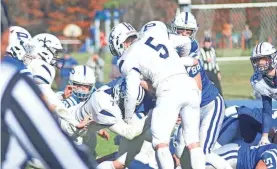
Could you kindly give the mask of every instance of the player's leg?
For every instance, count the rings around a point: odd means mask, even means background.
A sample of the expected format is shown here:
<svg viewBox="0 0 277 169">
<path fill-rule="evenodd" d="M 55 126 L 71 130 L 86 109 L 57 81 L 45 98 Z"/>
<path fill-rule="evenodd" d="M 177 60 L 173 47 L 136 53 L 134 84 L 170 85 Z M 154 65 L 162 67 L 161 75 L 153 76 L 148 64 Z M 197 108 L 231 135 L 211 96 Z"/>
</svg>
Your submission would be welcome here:
<svg viewBox="0 0 277 169">
<path fill-rule="evenodd" d="M 228 162 L 216 154 L 211 151 L 213 150 L 218 137 L 219 133 L 224 117 L 225 106 L 223 98 L 220 95 L 216 97 L 216 99 L 207 105 L 201 108 L 201 114 L 204 116 L 201 122 L 200 127 L 200 143 L 205 155 L 206 155 L 206 162 L 216 164 L 218 169 L 219 168 L 226 169 L 232 167 L 227 163 Z"/>
<path fill-rule="evenodd" d="M 252 146 L 258 145 L 259 142 L 262 136 L 262 124 L 254 118 L 246 114 L 241 114 L 238 119 L 239 123 L 240 134 L 244 141 L 245 142 L 249 144 L 250 145 L 254 145 Z"/>
<path fill-rule="evenodd" d="M 176 93 L 177 92 L 173 93 L 169 90 L 164 92 L 163 95 L 157 98 L 156 106 L 153 111 L 151 123 L 152 139 L 152 145 L 156 152 L 156 156 L 159 167 L 159 168 L 164 169 L 168 169 L 166 168 L 172 169 L 174 166 L 172 156 L 169 149 L 169 144 L 171 133 L 175 125 L 179 112 L 181 106 L 177 104 L 179 100 L 176 100 Z"/>
<path fill-rule="evenodd" d="M 137 137 L 132 140 L 128 140 L 124 138 L 121 139 L 119 148 L 118 153 L 118 157 L 122 156 L 123 154 L 127 153 L 126 158 L 124 159 L 122 158 L 117 161 L 120 161 L 124 166 L 128 167 L 132 160 L 134 160 L 135 156 L 140 153 L 141 149 L 143 146 L 144 140 L 152 141 L 151 140 L 151 132 L 149 128 L 148 130 L 143 133 Z"/>
<path fill-rule="evenodd" d="M 217 141 L 218 145 L 222 146 L 232 142 L 234 140 L 239 136 L 239 126 L 237 108 L 239 107 L 235 106 L 233 106 L 225 109 L 225 114 L 224 118 L 219 134 L 218 139 Z"/>
<path fill-rule="evenodd" d="M 201 108 L 201 114 L 203 117 L 202 121 L 201 119 L 200 130 L 200 144 L 205 154 L 211 153 L 211 151 L 213 148 L 217 140 L 219 133 L 224 117 L 225 107 L 223 98 L 220 95 L 216 97 L 216 99 L 207 105 Z"/>
<path fill-rule="evenodd" d="M 214 152 L 224 159 L 230 164 L 232 168 L 236 168 L 237 165 L 239 146 L 238 144 L 234 144 L 233 143 L 225 145 L 218 149 L 214 150 Z M 215 164 L 210 164 L 213 165 L 217 165 Z"/>
<path fill-rule="evenodd" d="M 140 152 L 131 163 L 128 167 L 128 169 L 158 169 L 158 166 L 157 161 L 155 156 L 155 152 L 152 146 L 152 142 L 144 141 L 143 145 Z"/>
<path fill-rule="evenodd" d="M 116 160 L 112 161 L 105 161 L 99 164 L 96 169 L 122 169 L 126 167 L 128 167 L 131 162 L 140 151 L 144 141 L 147 138 L 145 137 L 149 137 L 150 131 L 145 131 L 145 132 L 132 140 L 128 140 L 128 139 L 122 137 L 120 141 L 119 149 L 117 155 Z"/>
<path fill-rule="evenodd" d="M 140 151 L 143 144 L 144 140 L 148 140 L 151 141 L 151 132 L 148 126 L 148 129 L 146 124 L 145 126 L 147 127 L 143 130 L 147 130 L 140 135 L 131 140 L 129 140 L 123 137 L 120 138 L 119 149 L 117 153 L 117 155 L 116 160 L 112 161 L 107 161 L 103 162 L 97 166 L 97 169 L 105 169 L 103 168 L 109 169 L 108 166 L 116 169 L 120 169 L 124 168 L 129 165 L 134 158 Z M 133 124 L 136 121 L 140 120 L 140 119 L 142 115 L 141 113 L 139 117 L 137 114 L 134 114 L 132 118 Z"/>
<path fill-rule="evenodd" d="M 180 114 L 182 121 L 183 134 L 185 145 L 188 147 L 190 155 L 191 163 L 193 169 L 201 169 L 205 168 L 205 157 L 202 149 L 200 146 L 200 138 L 199 134 L 200 124 L 200 92 L 196 90 L 192 90 L 186 94 L 190 97 L 187 101 L 187 105 L 183 107 L 180 113 Z"/>
</svg>

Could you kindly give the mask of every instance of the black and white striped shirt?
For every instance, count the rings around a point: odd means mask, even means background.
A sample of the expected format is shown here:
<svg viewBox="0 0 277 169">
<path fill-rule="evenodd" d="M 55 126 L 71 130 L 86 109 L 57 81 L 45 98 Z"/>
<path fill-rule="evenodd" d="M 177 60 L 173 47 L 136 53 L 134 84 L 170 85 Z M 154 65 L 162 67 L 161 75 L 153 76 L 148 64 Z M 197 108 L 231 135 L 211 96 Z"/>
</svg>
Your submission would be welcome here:
<svg viewBox="0 0 277 169">
<path fill-rule="evenodd" d="M 214 72 L 215 74 L 219 72 L 220 72 L 220 70 L 218 64 L 216 60 L 216 55 L 215 51 L 213 47 L 212 47 L 209 49 L 200 48 L 201 58 L 204 64 L 204 69 L 207 71 Z M 209 61 L 210 59 L 210 63 Z"/>
<path fill-rule="evenodd" d="M 6 169 L 25 168 L 26 162 L 32 158 L 36 158 L 42 161 L 42 162 L 46 168 L 57 169 L 83 169 L 92 168 L 89 160 L 89 156 L 83 151 L 80 151 L 61 130 L 57 122 L 48 108 L 41 98 L 41 93 L 38 88 L 31 79 L 25 75 L 19 74 L 15 67 L 12 66 L 5 63 L 2 63 L 0 88 L 1 86 L 1 133 L 2 137 L 1 142 L 1 168 Z"/>
</svg>

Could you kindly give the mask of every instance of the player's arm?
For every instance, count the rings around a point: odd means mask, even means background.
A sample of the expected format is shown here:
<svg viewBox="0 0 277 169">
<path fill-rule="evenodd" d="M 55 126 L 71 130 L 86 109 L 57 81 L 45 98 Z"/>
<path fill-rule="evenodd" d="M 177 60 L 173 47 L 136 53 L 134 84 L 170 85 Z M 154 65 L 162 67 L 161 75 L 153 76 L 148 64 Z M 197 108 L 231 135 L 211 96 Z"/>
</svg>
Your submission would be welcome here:
<svg viewBox="0 0 277 169">
<path fill-rule="evenodd" d="M 44 98 L 47 104 L 53 112 L 56 112 L 58 116 L 68 122 L 74 126 L 78 126 L 79 124 L 80 123 L 76 120 L 72 118 L 73 117 L 68 114 L 70 113 L 63 103 L 61 101 L 54 92 L 49 85 L 47 85 L 43 84 L 39 85 L 40 88 L 43 92 Z"/>
<path fill-rule="evenodd" d="M 126 96 L 124 99 L 124 107 L 125 111 L 124 112 L 125 117 L 123 118 L 127 121 L 130 121 L 131 118 L 134 112 L 135 112 L 137 97 L 139 93 L 139 88 L 141 80 L 141 76 L 140 71 L 137 66 L 136 67 L 135 61 L 127 61 L 121 60 L 119 63 L 119 67 L 121 72 L 126 79 Z"/>
<path fill-rule="evenodd" d="M 202 91 L 202 84 L 201 75 L 200 73 L 203 69 L 200 62 L 198 60 L 198 64 L 194 66 L 188 67 L 186 67 L 188 73 L 190 77 L 194 78 L 197 83 L 197 85 L 200 91 L 201 89 Z"/>
<path fill-rule="evenodd" d="M 136 106 L 137 98 L 139 91 L 140 81 L 141 83 L 140 77 L 140 73 L 138 69 L 134 68 L 128 73 L 128 74 L 126 77 L 126 85 L 127 89 L 126 92 L 126 97 L 124 100 L 125 116 L 125 120 L 131 119 L 132 116 L 135 111 Z"/>
<path fill-rule="evenodd" d="M 198 89 L 202 91 L 202 82 L 200 73 L 198 73 L 194 78 L 197 83 Z"/>
<path fill-rule="evenodd" d="M 182 57 L 180 58 L 182 63 L 183 63 L 184 66 L 194 66 L 198 64 L 199 63 L 197 59 L 193 58 L 188 56 L 189 57 Z"/>
<path fill-rule="evenodd" d="M 153 93 L 154 91 L 154 89 L 151 82 L 147 80 L 142 80 L 140 83 L 140 84 L 144 89 L 149 91 Z"/>
<path fill-rule="evenodd" d="M 145 130 L 143 129 L 149 128 L 146 126 L 149 126 L 151 121 L 149 116 L 146 116 L 140 119 L 137 119 L 133 118 L 132 121 L 132 123 L 127 123 L 123 120 L 122 119 L 118 119 L 115 124 L 114 124 L 110 127 L 109 128 L 111 131 L 121 136 L 127 138 L 125 139 L 131 140 L 138 136 L 139 135 Z"/>
<path fill-rule="evenodd" d="M 272 126 L 272 98 L 271 98 L 267 96 L 262 96 L 263 108 L 263 137 L 267 137 L 268 139 L 268 134 Z"/>
<path fill-rule="evenodd" d="M 261 160 L 257 163 L 257 164 L 255 168 L 256 169 L 267 169 L 267 167 L 265 163 Z"/>
</svg>

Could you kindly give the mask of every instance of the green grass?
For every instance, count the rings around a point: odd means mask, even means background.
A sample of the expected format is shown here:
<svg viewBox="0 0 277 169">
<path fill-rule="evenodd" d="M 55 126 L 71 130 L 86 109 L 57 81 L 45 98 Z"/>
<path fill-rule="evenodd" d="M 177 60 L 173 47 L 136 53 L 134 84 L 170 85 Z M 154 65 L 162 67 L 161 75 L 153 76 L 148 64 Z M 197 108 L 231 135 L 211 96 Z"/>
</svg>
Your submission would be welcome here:
<svg viewBox="0 0 277 169">
<path fill-rule="evenodd" d="M 250 61 L 234 61 L 232 62 L 219 62 L 219 66 L 221 70 L 222 76 L 222 81 L 221 86 L 222 84 L 223 94 L 225 99 L 250 99 L 251 97 L 252 88 L 250 82 L 250 78 L 253 73 L 253 69 L 251 64 Z"/>
<path fill-rule="evenodd" d="M 247 99 L 251 98 L 252 87 L 250 86 L 250 82 L 249 80 L 252 74 L 253 70 L 250 61 L 234 61 L 230 62 L 218 62 L 221 70 L 222 76 L 221 86 L 222 84 L 223 94 L 225 99 Z M 108 141 L 98 137 L 98 143 L 96 149 L 97 156 L 100 157 L 107 155 L 117 150 L 118 146 L 114 146 L 114 141 L 115 133 L 110 132 L 111 139 Z M 111 69 L 111 62 L 112 56 L 106 53 L 105 58 L 105 81 L 108 82 L 109 80 L 109 76 Z M 73 53 L 72 56 L 78 60 L 80 64 L 85 64 L 90 55 L 88 54 L 81 54 Z M 240 53 L 240 51 L 235 49 L 231 51 L 227 49 L 226 51 L 220 50 L 216 51 L 222 54 L 226 57 L 234 56 Z"/>
<path fill-rule="evenodd" d="M 218 57 L 230 57 L 245 56 L 250 56 L 251 54 L 251 50 L 234 49 L 233 49 L 216 49 L 217 58 Z"/>
<path fill-rule="evenodd" d="M 96 151 L 97 157 L 101 157 L 112 153 L 116 151 L 117 151 L 118 147 L 118 146 L 114 144 L 114 137 L 116 136 L 113 132 L 109 132 L 110 134 L 110 139 L 108 141 L 98 136 L 97 141 Z"/>
</svg>

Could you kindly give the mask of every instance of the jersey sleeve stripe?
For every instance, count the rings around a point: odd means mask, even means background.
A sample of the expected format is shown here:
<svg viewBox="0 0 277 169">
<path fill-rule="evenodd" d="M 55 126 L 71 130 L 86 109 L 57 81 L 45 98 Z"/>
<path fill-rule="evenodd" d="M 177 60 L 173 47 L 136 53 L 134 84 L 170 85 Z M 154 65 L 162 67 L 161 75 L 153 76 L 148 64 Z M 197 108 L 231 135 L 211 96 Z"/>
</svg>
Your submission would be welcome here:
<svg viewBox="0 0 277 169">
<path fill-rule="evenodd" d="M 103 110 L 99 112 L 101 114 L 112 117 L 116 117 L 114 115 L 107 111 Z"/>
<path fill-rule="evenodd" d="M 42 65 L 42 66 L 49 74 L 51 78 L 52 76 L 50 70 L 46 67 L 48 66 Z"/>
<path fill-rule="evenodd" d="M 43 81 L 44 83 L 49 84 L 50 84 L 46 79 L 41 76 L 37 75 L 35 75 L 34 78 L 35 80 L 37 78 Z"/>
<path fill-rule="evenodd" d="M 135 68 L 131 68 L 136 71 L 140 74 L 141 74 L 139 70 L 140 69 L 133 67 Z"/>
</svg>

